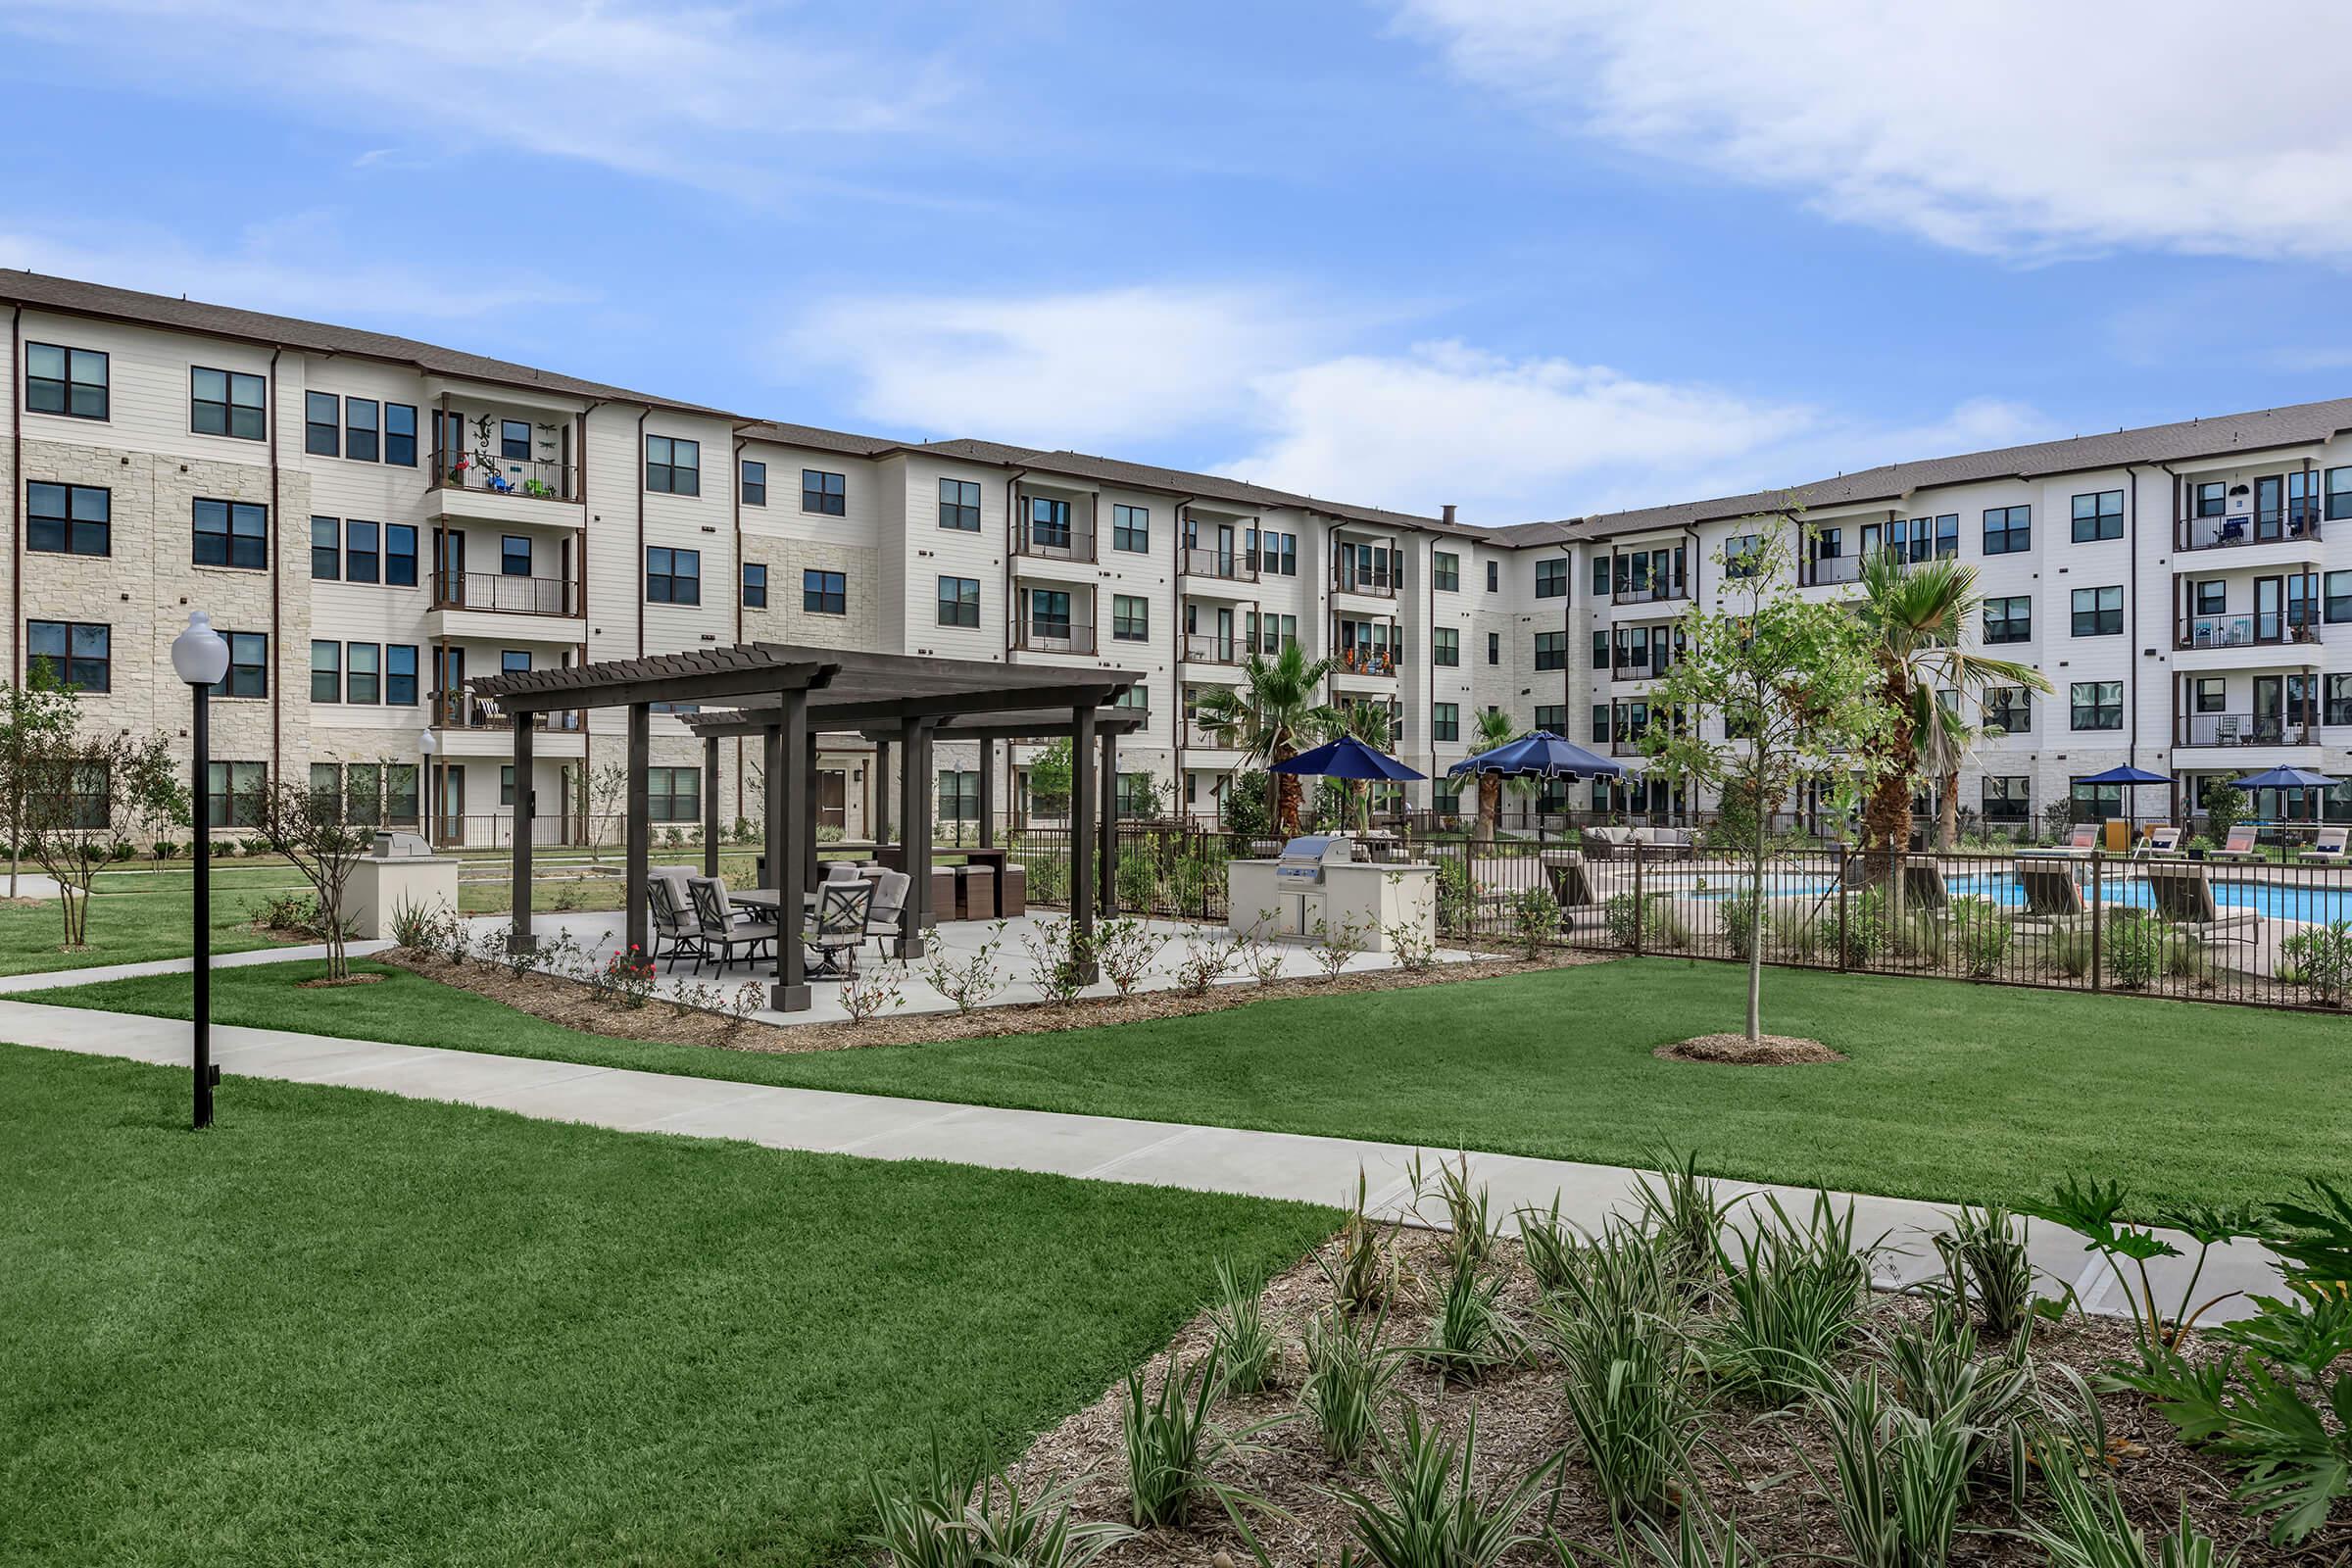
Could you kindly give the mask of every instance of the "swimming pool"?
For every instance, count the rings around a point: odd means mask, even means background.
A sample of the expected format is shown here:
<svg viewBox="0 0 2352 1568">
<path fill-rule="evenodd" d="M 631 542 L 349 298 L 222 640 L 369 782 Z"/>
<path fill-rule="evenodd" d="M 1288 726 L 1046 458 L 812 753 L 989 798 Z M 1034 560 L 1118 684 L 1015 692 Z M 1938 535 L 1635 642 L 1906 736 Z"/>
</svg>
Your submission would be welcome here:
<svg viewBox="0 0 2352 1568">
<path fill-rule="evenodd" d="M 2352 888 L 2288 885 L 2276 882 L 2229 880 L 2215 875 L 2210 878 L 2216 905 L 2228 908 L 2250 908 L 2266 918 L 2322 923 L 2352 919 Z M 2012 873 L 1973 873 L 1945 877 L 1945 886 L 1950 897 L 1982 897 L 2004 906 L 2023 907 L 2026 902 L 2023 888 Z M 2100 902 L 2106 906 L 2153 907 L 2153 897 L 2146 880 L 2134 875 L 2108 875 L 2101 881 Z M 1768 876 L 1765 883 L 1769 897 L 1827 899 L 1835 894 L 1838 882 L 1831 878 L 1801 877 L 1779 879 Z M 1747 878 L 1736 876 L 1698 888 L 1687 886 L 1678 890 L 1684 897 L 1716 902 L 1745 892 Z"/>
</svg>

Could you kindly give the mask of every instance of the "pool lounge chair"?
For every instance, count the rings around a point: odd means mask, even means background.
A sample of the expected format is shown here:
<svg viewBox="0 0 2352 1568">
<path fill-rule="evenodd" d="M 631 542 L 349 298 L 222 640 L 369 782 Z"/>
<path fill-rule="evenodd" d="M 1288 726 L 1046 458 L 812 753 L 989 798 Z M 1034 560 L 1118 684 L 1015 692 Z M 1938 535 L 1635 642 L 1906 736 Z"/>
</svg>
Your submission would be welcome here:
<svg viewBox="0 0 2352 1568">
<path fill-rule="evenodd" d="M 2352 844 L 2352 827 L 2333 826 L 2318 828 L 2313 844 L 2302 850 L 2297 857 L 2299 862 L 2305 861 L 2317 863 L 2346 863 L 2352 856 L 2348 856 L 2348 844 Z"/>
<path fill-rule="evenodd" d="M 2043 919 L 2062 919 L 2084 915 L 2086 910 L 2081 886 L 2077 881 L 2072 867 L 2054 863 L 2045 857 L 2037 858 L 2019 858 L 2015 862 L 2015 871 L 2024 895 L 2026 911 L 2029 916 Z"/>
<path fill-rule="evenodd" d="M 1545 860 L 1544 873 L 1553 896 L 1572 922 L 1575 911 L 1598 906 L 1600 901 L 1595 895 L 1584 863 L 1575 860 L 1559 861 Z"/>
<path fill-rule="evenodd" d="M 2209 859 L 2247 860 L 2261 858 L 2258 843 L 2259 828 L 2252 825 L 2232 826 L 2220 848 L 2207 852 Z"/>
<path fill-rule="evenodd" d="M 2180 849 L 2181 830 L 2177 826 L 2167 824 L 2151 827 L 2143 840 L 2133 853 L 2135 858 L 2177 855 Z"/>
<path fill-rule="evenodd" d="M 2238 940 L 2252 941 L 2251 929 L 2259 924 L 2260 915 L 2251 908 L 2225 908 L 2216 902 L 2211 884 L 2201 866 L 2185 863 L 2176 866 L 2151 867 L 2145 874 L 2157 912 L 2165 920 L 2209 938 L 2227 938 L 2232 932 L 2245 932 Z"/>
<path fill-rule="evenodd" d="M 1942 912 L 1949 905 L 1949 895 L 1940 867 L 1931 861 L 1907 863 L 1903 868 L 1903 898 L 1908 906 Z"/>
</svg>

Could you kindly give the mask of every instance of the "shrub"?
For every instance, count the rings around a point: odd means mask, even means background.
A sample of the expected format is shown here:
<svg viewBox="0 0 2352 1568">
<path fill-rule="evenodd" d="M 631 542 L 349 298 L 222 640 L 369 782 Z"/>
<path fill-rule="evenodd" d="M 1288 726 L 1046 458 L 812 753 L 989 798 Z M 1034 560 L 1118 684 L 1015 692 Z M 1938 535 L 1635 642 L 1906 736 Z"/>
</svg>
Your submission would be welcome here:
<svg viewBox="0 0 2352 1568">
<path fill-rule="evenodd" d="M 1344 916 L 1334 927 L 1328 920 L 1318 920 L 1310 952 L 1326 982 L 1335 982 L 1359 952 L 1363 933 L 1361 924 L 1354 915 Z"/>
<path fill-rule="evenodd" d="M 1724 1253 L 1728 1306 L 1705 1349 L 1707 1361 L 1724 1381 L 1746 1396 L 1784 1405 L 1817 1385 L 1837 1353 L 1849 1345 L 1860 1327 L 1869 1277 L 1868 1261 L 1853 1246 L 1853 1212 L 1850 1204 L 1840 1215 L 1824 1193 L 1816 1195 L 1808 1223 L 1798 1223 L 1772 1195 L 1764 1199 L 1770 1213 L 1751 1227 L 1736 1228 L 1740 1258 Z"/>
<path fill-rule="evenodd" d="M 1307 1372 L 1299 1400 L 1328 1457 L 1343 1464 L 1353 1460 L 1377 1433 L 1380 1408 L 1394 1382 L 1398 1358 L 1379 1344 L 1384 1318 L 1377 1314 L 1361 1322 L 1336 1307 L 1315 1313 L 1305 1321 L 1301 1346 Z"/>
<path fill-rule="evenodd" d="M 1891 946 L 1885 893 L 1874 885 L 1849 894 L 1844 902 L 1842 926 L 1839 935 L 1845 962 L 1853 966 L 1868 966 L 1886 955 Z"/>
<path fill-rule="evenodd" d="M 1436 878 L 1437 897 L 1436 915 L 1440 933 L 1450 936 L 1465 936 L 1473 930 L 1477 907 L 1476 893 L 1467 861 L 1447 857 L 1438 859 Z"/>
<path fill-rule="evenodd" d="M 973 1468 L 958 1469 L 944 1463 L 934 1443 L 929 1465 L 898 1493 L 869 1480 L 870 1509 L 877 1523 L 864 1542 L 893 1568 L 973 1568 L 977 1564 L 1016 1565 L 1020 1568 L 1083 1568 L 1103 1550 L 1134 1534 L 1129 1528 L 1106 1522 L 1073 1522 L 1068 1489 L 1053 1489 L 1025 1499 L 1010 1479 L 983 1478 Z"/>
<path fill-rule="evenodd" d="M 1803 908 L 1777 907 L 1767 912 L 1769 939 L 1771 953 L 1779 961 L 1794 963 L 1813 963 L 1819 959 L 1829 936 L 1811 910 Z"/>
<path fill-rule="evenodd" d="M 2222 1553 L 2216 1542 L 2192 1523 L 2184 1499 L 2177 1525 L 2151 1548 L 2143 1532 L 2130 1520 L 2115 1485 L 2103 1475 L 2094 1483 L 2075 1464 L 2044 1465 L 2041 1472 L 2047 1506 L 2045 1519 L 2027 1519 L 2024 1527 L 2028 1539 L 2044 1552 L 2051 1568 L 2232 1568 L 2235 1558 Z"/>
<path fill-rule="evenodd" d="M 1209 1313 L 1214 1350 L 1225 1371 L 1224 1388 L 1239 1396 L 1259 1393 L 1272 1382 L 1279 1351 L 1272 1331 L 1265 1322 L 1259 1298 L 1262 1281 L 1241 1277 L 1229 1258 L 1219 1258 L 1216 1267 L 1218 1298 Z"/>
<path fill-rule="evenodd" d="M 1936 1235 L 1935 1244 L 1945 1264 L 1953 1298 L 1964 1307 L 1973 1303 L 1989 1335 L 2004 1338 L 2014 1334 L 2030 1321 L 2034 1298 L 2034 1275 L 2023 1225 L 2005 1209 L 1997 1206 L 1974 1207 L 1963 1205 L 1954 1212 L 1952 1231 Z"/>
<path fill-rule="evenodd" d="M 1711 1288 L 1720 1273 L 1720 1234 L 1728 1214 L 1740 1200 L 1720 1198 L 1715 1184 L 1697 1173 L 1695 1152 L 1680 1153 L 1666 1148 L 1658 1152 L 1656 1181 L 1645 1173 L 1638 1177 L 1637 1195 L 1641 1221 L 1666 1265 L 1687 1294 L 1703 1295 Z"/>
<path fill-rule="evenodd" d="M 1484 1184 L 1473 1185 L 1469 1180 L 1466 1152 L 1459 1155 L 1454 1163 L 1439 1160 L 1433 1180 L 1425 1173 L 1417 1151 L 1407 1173 L 1414 1195 L 1413 1207 L 1417 1217 L 1425 1200 L 1434 1195 L 1444 1207 L 1448 1255 L 1456 1264 L 1478 1267 L 1492 1259 L 1498 1237 L 1492 1215 L 1490 1189 Z"/>
<path fill-rule="evenodd" d="M 1661 1514 L 1685 1479 L 1698 1414 L 1688 1377 L 1690 1354 L 1679 1311 L 1679 1283 L 1660 1250 L 1638 1228 L 1613 1220 L 1546 1306 L 1544 1338 L 1565 1371 L 1565 1397 L 1582 1451 L 1614 1515 Z"/>
<path fill-rule="evenodd" d="M 1387 1305 L 1396 1292 L 1396 1267 L 1382 1243 L 1380 1227 L 1366 1214 L 1367 1181 L 1359 1166 L 1358 1192 L 1339 1233 L 1335 1258 L 1318 1250 L 1317 1262 L 1332 1290 L 1335 1303 L 1341 1311 L 1355 1313 Z"/>
<path fill-rule="evenodd" d="M 1483 1494 L 1474 1488 L 1477 1420 L 1473 1410 L 1458 1445 L 1433 1426 L 1425 1427 L 1415 1406 L 1404 1404 L 1401 1437 L 1394 1443 L 1383 1434 L 1374 1462 L 1374 1479 L 1370 1489 L 1340 1488 L 1336 1494 L 1348 1509 L 1360 1560 L 1384 1568 L 1492 1568 L 1515 1548 L 1537 1538 L 1520 1533 L 1520 1525 L 1557 1457 L 1533 1466 L 1495 1492 Z"/>
<path fill-rule="evenodd" d="M 1973 895 L 1952 899 L 1947 923 L 1952 961 L 1962 972 L 1973 978 L 1993 978 L 2001 973 L 2012 943 L 2014 926 L 2006 910 L 1989 898 Z"/>
<path fill-rule="evenodd" d="M 2280 945 L 2280 958 L 2292 967 L 2302 983 L 2311 988 L 2317 1001 L 2328 1005 L 2341 1005 L 2352 994 L 2352 920 L 2339 919 L 2322 927 L 2308 927 L 2285 938 Z"/>
<path fill-rule="evenodd" d="M 1813 1395 L 1814 1410 L 1827 1428 L 1835 1481 L 1821 1475 L 1810 1456 L 1798 1451 L 1828 1497 L 1855 1568 L 1938 1568 L 1948 1560 L 1951 1539 L 1967 1494 L 1973 1432 L 1956 1413 L 1929 1419 L 1886 1402 L 1876 1369 L 1843 1378 L 1829 1377 Z"/>
<path fill-rule="evenodd" d="M 2172 938 L 2161 921 L 2144 910 L 2120 908 L 2109 911 L 2104 938 L 2104 955 L 2108 975 L 2115 984 L 2126 989 L 2146 989 L 2168 970 Z"/>
<path fill-rule="evenodd" d="M 1544 948 L 1559 932 L 1562 914 L 1561 906 L 1546 887 L 1523 889 L 1510 906 L 1512 934 L 1523 959 L 1531 962 L 1541 957 Z"/>
<path fill-rule="evenodd" d="M 1427 1342 L 1409 1348 L 1413 1358 L 1450 1382 L 1472 1382 L 1494 1368 L 1516 1364 L 1524 1358 L 1528 1346 L 1527 1336 L 1501 1306 L 1504 1277 L 1483 1272 L 1475 1263 L 1457 1254 L 1447 1272 Z"/>
<path fill-rule="evenodd" d="M 1155 908 L 1159 890 L 1159 878 L 1152 848 L 1156 839 L 1154 834 L 1144 848 L 1128 848 L 1121 851 L 1116 863 L 1114 885 L 1120 905 L 1126 908 L 1149 911 Z"/>
<path fill-rule="evenodd" d="M 1740 892 L 1720 902 L 1719 927 L 1725 947 L 1731 957 L 1743 962 L 1750 958 L 1753 949 L 1753 925 L 1757 912 L 1757 896 L 1752 892 Z"/>
<path fill-rule="evenodd" d="M 955 1004 L 958 1013 L 967 1015 L 1001 992 L 1004 984 L 996 963 L 1006 922 L 993 922 L 990 937 L 959 965 L 952 963 L 935 928 L 925 933 L 927 961 L 923 973 L 925 979 L 940 995 Z"/>
<path fill-rule="evenodd" d="M 849 1022 L 855 1025 L 864 1025 L 884 1011 L 904 1007 L 905 1000 L 902 969 L 885 964 L 855 973 L 842 983 L 838 996 Z"/>
<path fill-rule="evenodd" d="M 1127 1378 L 1122 1426 L 1127 1462 L 1132 1521 L 1139 1528 L 1183 1527 L 1189 1522 L 1197 1500 L 1216 1501 L 1255 1552 L 1256 1544 L 1242 1510 L 1258 1499 L 1209 1476 L 1208 1469 L 1217 1458 L 1242 1447 L 1209 1420 L 1209 1407 L 1220 1382 L 1218 1352 L 1214 1349 L 1190 1366 L 1172 1352 L 1156 1393 L 1148 1392 L 1144 1368 L 1132 1371 Z"/>
<path fill-rule="evenodd" d="M 1102 973 L 1120 997 L 1129 996 L 1149 975 L 1152 965 L 1170 939 L 1152 932 L 1142 918 L 1123 917 L 1100 922 L 1095 933 L 1094 951 Z"/>
<path fill-rule="evenodd" d="M 591 982 L 592 995 L 598 1000 L 616 1003 L 629 1009 L 642 1008 L 651 998 L 656 988 L 654 967 L 651 961 L 641 958 L 639 950 L 632 945 L 627 951 L 613 950 Z"/>
<path fill-rule="evenodd" d="M 319 934 L 323 929 L 323 919 L 317 899 L 309 894 L 288 892 L 266 895 L 256 909 L 254 924 L 269 929 Z"/>
<path fill-rule="evenodd" d="M 1084 970 L 1088 956 L 1087 946 L 1071 921 L 1041 918 L 1020 938 L 1029 961 L 1031 981 L 1045 1001 L 1056 1004 L 1073 1004 L 1088 982 Z"/>
<path fill-rule="evenodd" d="M 150 846 L 151 857 L 158 861 L 172 859 L 180 851 L 181 846 L 168 839 L 158 839 Z"/>
<path fill-rule="evenodd" d="M 1238 938 L 1227 936 L 1204 941 L 1197 937 L 1187 938 L 1185 955 L 1176 967 L 1176 981 L 1181 994 L 1191 997 L 1203 997 L 1220 981 L 1231 973 L 1240 956 Z"/>
<path fill-rule="evenodd" d="M 432 906 L 420 906 L 403 897 L 390 911 L 394 943 L 404 952 L 420 956 L 438 945 L 439 907 Z"/>
</svg>

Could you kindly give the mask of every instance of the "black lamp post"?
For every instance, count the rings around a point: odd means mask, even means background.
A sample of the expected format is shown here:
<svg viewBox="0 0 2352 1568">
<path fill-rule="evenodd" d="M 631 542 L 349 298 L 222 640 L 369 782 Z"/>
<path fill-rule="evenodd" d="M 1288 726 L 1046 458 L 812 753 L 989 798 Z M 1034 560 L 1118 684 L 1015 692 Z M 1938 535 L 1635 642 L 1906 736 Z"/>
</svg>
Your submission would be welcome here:
<svg viewBox="0 0 2352 1568">
<path fill-rule="evenodd" d="M 227 673 L 229 650 L 204 612 L 191 612 L 188 626 L 174 640 L 171 653 L 175 673 L 190 687 L 192 696 L 194 881 L 193 892 L 193 1008 L 194 1128 L 201 1131 L 213 1122 L 213 1093 L 219 1074 L 211 1060 L 209 989 L 210 948 L 209 693 Z"/>
</svg>

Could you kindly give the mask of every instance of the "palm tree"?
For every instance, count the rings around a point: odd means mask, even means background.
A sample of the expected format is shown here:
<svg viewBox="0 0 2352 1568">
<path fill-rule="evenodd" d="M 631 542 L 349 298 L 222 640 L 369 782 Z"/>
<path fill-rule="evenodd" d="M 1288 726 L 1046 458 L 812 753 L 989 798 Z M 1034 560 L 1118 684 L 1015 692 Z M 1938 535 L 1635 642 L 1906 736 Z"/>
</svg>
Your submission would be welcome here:
<svg viewBox="0 0 2352 1568">
<path fill-rule="evenodd" d="M 1980 620 L 1982 606 L 1975 567 L 1948 559 L 1905 564 L 1888 552 L 1868 554 L 1861 566 L 1859 614 L 1875 634 L 1881 697 L 1890 716 L 1875 748 L 1880 766 L 1863 813 L 1864 844 L 1888 851 L 1909 845 L 1914 784 L 1926 768 L 1946 782 L 1945 799 L 1951 804 L 1965 737 L 1946 726 L 1963 722 L 1936 697 L 1940 690 L 1980 704 L 1987 687 L 2013 685 L 2047 694 L 2053 688 L 2041 674 L 2022 662 L 1985 657 L 1965 647 L 1969 631 Z"/>
<path fill-rule="evenodd" d="M 1204 732 L 1266 765 L 1286 760 L 1315 742 L 1340 716 L 1320 700 L 1321 687 L 1336 666 L 1332 659 L 1308 659 L 1297 643 L 1288 643 L 1271 660 L 1252 652 L 1243 663 L 1239 688 L 1213 688 L 1199 702 L 1195 720 Z M 1295 774 L 1271 774 L 1274 822 L 1284 838 L 1298 835 L 1301 786 Z"/>
<path fill-rule="evenodd" d="M 1505 779 L 1498 773 L 1478 773 L 1479 801 L 1478 822 L 1475 836 L 1478 842 L 1492 842 L 1497 834 Z M 1495 709 L 1487 709 L 1476 713 L 1472 741 L 1473 756 L 1496 749 L 1518 738 L 1514 720 L 1508 713 Z"/>
<path fill-rule="evenodd" d="M 1385 754 L 1391 750 L 1394 741 L 1392 715 L 1386 703 L 1359 701 L 1341 706 L 1325 738 L 1329 740 L 1350 737 L 1373 750 Z M 1347 780 L 1346 787 L 1358 831 L 1369 832 L 1371 788 L 1369 780 Z"/>
</svg>

